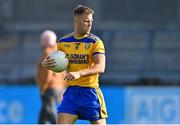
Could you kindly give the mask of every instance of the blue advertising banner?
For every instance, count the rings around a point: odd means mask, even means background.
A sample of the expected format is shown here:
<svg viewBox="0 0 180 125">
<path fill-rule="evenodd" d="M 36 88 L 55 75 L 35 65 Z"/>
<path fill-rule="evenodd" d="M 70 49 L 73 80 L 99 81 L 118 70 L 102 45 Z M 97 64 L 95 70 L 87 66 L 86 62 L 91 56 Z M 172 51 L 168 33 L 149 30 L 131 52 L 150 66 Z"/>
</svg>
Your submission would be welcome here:
<svg viewBox="0 0 180 125">
<path fill-rule="evenodd" d="M 1 86 L 0 89 L 0 124 L 12 124 L 10 123 L 16 124 L 21 123 L 26 124 L 30 123 L 33 124 L 37 123 L 38 119 L 38 114 L 40 107 L 40 100 L 38 88 L 34 86 Z"/>
<path fill-rule="evenodd" d="M 133 123 L 140 124 L 138 123 L 151 124 L 180 124 L 180 88 L 178 87 L 127 87 L 126 90 L 125 112 L 126 118 L 127 123 Z"/>
<path fill-rule="evenodd" d="M 106 87 L 101 87 L 102 92 L 103 92 L 106 103 L 108 113 L 107 124 L 119 124 L 126 123 L 124 124 L 132 123 L 141 124 L 139 123 L 147 124 L 151 124 L 155 123 L 166 124 L 166 123 L 173 124 L 180 124 L 180 87 L 124 87 L 108 86 Z M 38 118 L 41 104 L 39 92 L 37 86 L 0 86 L 0 124 L 7 124 L 11 123 L 16 124 L 34 124 L 38 123 Z M 79 120 L 75 123 L 81 124 L 90 123 L 87 121 Z"/>
<path fill-rule="evenodd" d="M 38 117 L 41 104 L 40 100 L 39 91 L 37 87 L 38 86 L 1 86 L 0 89 L 0 124 L 7 124 L 11 123 L 16 124 L 27 124 L 29 123 L 34 124 L 38 123 Z M 123 88 L 115 87 L 102 87 L 102 92 L 104 93 L 104 97 L 106 101 L 107 108 L 109 117 L 108 116 L 107 123 L 122 123 L 124 119 L 124 90 Z M 80 124 L 84 123 L 89 123 L 88 121 L 80 120 L 79 119 L 76 123 Z"/>
</svg>

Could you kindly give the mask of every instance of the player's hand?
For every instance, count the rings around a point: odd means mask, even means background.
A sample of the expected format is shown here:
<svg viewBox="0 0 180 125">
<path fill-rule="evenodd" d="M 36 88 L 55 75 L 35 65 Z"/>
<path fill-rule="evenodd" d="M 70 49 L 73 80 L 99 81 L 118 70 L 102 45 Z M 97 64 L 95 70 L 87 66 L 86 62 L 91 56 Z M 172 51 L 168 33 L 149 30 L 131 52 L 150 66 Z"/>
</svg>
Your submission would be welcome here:
<svg viewBox="0 0 180 125">
<path fill-rule="evenodd" d="M 48 56 L 48 57 L 43 60 L 42 62 L 42 66 L 46 67 L 49 71 L 50 70 L 54 68 L 56 64 L 55 60 L 53 59 Z"/>
<path fill-rule="evenodd" d="M 81 74 L 78 72 L 70 72 L 66 74 L 64 80 L 70 80 L 68 81 L 74 80 L 80 78 Z"/>
</svg>

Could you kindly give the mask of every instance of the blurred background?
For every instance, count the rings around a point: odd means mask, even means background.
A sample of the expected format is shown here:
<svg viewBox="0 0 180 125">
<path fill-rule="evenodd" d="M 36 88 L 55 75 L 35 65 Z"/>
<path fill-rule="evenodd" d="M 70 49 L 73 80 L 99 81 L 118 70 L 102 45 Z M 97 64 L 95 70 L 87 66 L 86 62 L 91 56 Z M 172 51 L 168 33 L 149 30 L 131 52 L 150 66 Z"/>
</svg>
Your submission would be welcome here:
<svg viewBox="0 0 180 125">
<path fill-rule="evenodd" d="M 180 123 L 180 33 L 180 0 L 90 0 L 0 0 L 0 123 L 37 123 L 39 110 L 41 104 L 40 102 L 39 91 L 34 79 L 37 61 L 41 51 L 39 40 L 40 34 L 47 29 L 54 30 L 59 38 L 64 35 L 73 31 L 73 23 L 72 10 L 79 4 L 86 5 L 95 10 L 94 24 L 92 32 L 100 37 L 105 43 L 107 60 L 106 71 L 100 78 L 100 85 L 104 94 L 109 115 L 107 122 L 112 124 L 129 123 Z M 79 121 L 76 123 L 84 123 L 84 121 Z"/>
</svg>

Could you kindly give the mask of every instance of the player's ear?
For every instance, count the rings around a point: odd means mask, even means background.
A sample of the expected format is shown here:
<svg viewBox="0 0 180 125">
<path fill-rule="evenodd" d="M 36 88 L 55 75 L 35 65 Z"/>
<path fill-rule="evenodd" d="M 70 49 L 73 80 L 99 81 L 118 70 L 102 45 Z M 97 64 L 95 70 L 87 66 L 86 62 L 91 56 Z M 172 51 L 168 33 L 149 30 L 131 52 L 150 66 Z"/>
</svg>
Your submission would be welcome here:
<svg viewBox="0 0 180 125">
<path fill-rule="evenodd" d="M 80 21 L 80 16 L 78 15 L 77 14 L 74 18 L 74 23 L 77 25 L 79 25 Z"/>
<path fill-rule="evenodd" d="M 74 16 L 74 23 L 77 23 L 77 16 Z"/>
</svg>

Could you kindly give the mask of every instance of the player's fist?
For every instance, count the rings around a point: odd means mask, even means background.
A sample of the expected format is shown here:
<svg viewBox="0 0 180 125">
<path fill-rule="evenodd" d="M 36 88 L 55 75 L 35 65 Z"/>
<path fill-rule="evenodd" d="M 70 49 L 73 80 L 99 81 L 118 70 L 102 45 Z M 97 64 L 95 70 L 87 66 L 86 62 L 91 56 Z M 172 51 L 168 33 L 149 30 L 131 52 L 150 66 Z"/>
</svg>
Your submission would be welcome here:
<svg viewBox="0 0 180 125">
<path fill-rule="evenodd" d="M 56 65 L 56 63 L 54 59 L 50 58 L 50 56 L 49 56 L 42 61 L 42 66 L 47 68 L 49 70 L 53 69 Z"/>
</svg>

